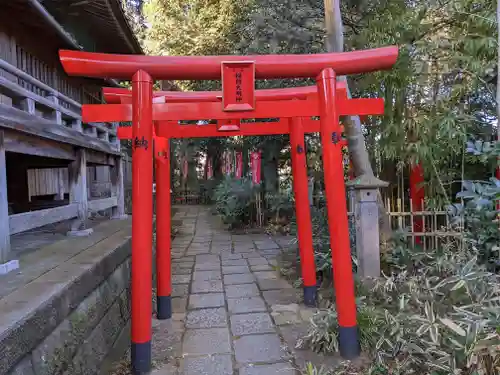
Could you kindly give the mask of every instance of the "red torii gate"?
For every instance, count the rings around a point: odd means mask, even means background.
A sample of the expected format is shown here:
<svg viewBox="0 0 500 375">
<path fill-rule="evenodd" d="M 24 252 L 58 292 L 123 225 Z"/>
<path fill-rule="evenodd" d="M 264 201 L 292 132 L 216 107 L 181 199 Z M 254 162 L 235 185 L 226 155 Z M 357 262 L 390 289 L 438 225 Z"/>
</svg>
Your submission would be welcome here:
<svg viewBox="0 0 500 375">
<path fill-rule="evenodd" d="M 155 91 L 153 94 L 154 100 L 161 99 L 157 102 L 173 103 L 180 102 L 184 103 L 195 102 L 215 102 L 222 101 L 222 91 L 205 91 L 189 92 L 167 91 Z M 317 93 L 317 86 L 315 86 L 274 89 L 264 89 L 256 91 L 256 100 L 276 100 L 299 99 L 305 99 Z M 102 89 L 104 100 L 109 104 L 130 104 L 132 99 L 131 90 L 123 88 L 116 88 L 106 87 Z M 336 89 L 340 97 L 347 97 L 346 83 L 343 81 L 338 81 Z M 366 119 L 365 114 L 358 117 Z M 375 102 L 371 101 L 367 105 L 371 105 Z"/>
<path fill-rule="evenodd" d="M 163 131 L 168 131 L 168 136 L 172 138 L 195 138 L 215 136 L 258 135 L 284 134 L 289 133 L 289 126 L 287 122 L 282 120 L 267 122 L 255 122 L 241 123 L 239 119 L 217 121 L 217 125 L 212 124 L 198 125 L 180 125 L 175 121 L 167 121 L 170 125 Z M 153 103 L 189 103 L 222 102 L 222 91 L 189 92 L 157 91 L 153 93 Z M 312 86 L 288 88 L 256 90 L 256 101 L 282 101 L 294 99 L 299 100 L 317 100 L 317 86 Z M 342 102 L 341 113 L 346 112 L 357 106 L 356 113 L 375 115 L 383 114 L 384 102 L 380 99 L 355 99 Z M 132 104 L 132 91 L 124 88 L 103 88 L 103 97 L 107 103 Z M 309 118 L 303 118 L 304 133 L 319 132 L 319 122 Z M 132 139 L 132 127 L 125 127 L 118 130 L 119 139 Z M 346 87 L 344 82 L 338 82 L 336 89 L 338 98 L 347 99 Z M 97 121 L 93 115 L 91 107 L 86 106 L 84 111 L 85 121 L 90 122 Z M 113 121 L 127 121 L 127 117 L 120 117 Z M 229 121 L 233 126 L 226 127 Z M 222 131 L 231 133 L 221 135 Z M 345 141 L 341 140 L 342 145 L 346 145 Z M 347 102 L 348 108 L 344 109 Z M 100 108 L 98 104 L 97 111 Z"/>
<path fill-rule="evenodd" d="M 221 130 L 221 125 L 180 125 L 174 121 L 157 122 L 158 125 L 167 124 L 163 132 L 168 131 L 168 138 L 184 138 L 220 136 L 278 134 L 291 134 L 292 150 L 292 164 L 294 179 L 294 187 L 298 210 L 302 212 L 302 207 L 307 207 L 307 213 L 297 214 L 299 226 L 299 247 L 304 261 L 302 265 L 302 275 L 304 282 L 304 300 L 306 305 L 315 306 L 316 290 L 315 269 L 313 260 L 312 233 L 309 209 L 306 204 L 307 198 L 307 170 L 305 161 L 296 161 L 299 150 L 305 150 L 303 143 L 304 133 L 319 132 L 319 122 L 311 119 L 295 118 L 292 125 L 287 118 L 276 122 L 258 122 L 241 124 L 235 119 L 233 127 L 227 130 Z M 157 314 L 159 319 L 167 319 L 171 317 L 170 284 L 170 263 L 165 262 L 170 260 L 170 221 L 162 217 L 170 217 L 170 166 L 164 163 L 164 158 L 169 155 L 168 144 L 165 138 L 154 136 L 158 153 L 155 157 L 157 164 L 157 225 L 160 229 L 157 233 L 157 304 Z M 285 105 L 295 104 L 290 99 L 302 98 L 303 100 L 313 98 L 317 91 L 316 86 L 295 88 L 264 90 L 256 90 L 257 101 L 268 99 L 289 100 Z M 220 92 L 154 92 L 154 103 L 162 103 L 167 96 L 176 102 L 211 102 L 220 101 Z M 126 89 L 103 88 L 105 98 L 112 102 L 131 103 L 131 91 Z M 383 114 L 383 99 L 371 99 L 367 100 L 353 99 L 348 103 L 365 104 L 361 112 L 365 114 Z M 83 118 L 85 122 L 100 121 L 127 121 L 125 117 L 112 117 L 108 114 L 94 114 L 94 107 L 86 105 L 83 109 Z M 132 139 L 132 127 L 122 127 L 117 130 L 120 139 Z M 347 98 L 345 84 L 340 84 L 337 89 L 337 96 Z M 339 139 L 340 145 L 346 145 L 345 140 Z M 309 263 L 304 259 L 312 259 Z M 103 105 L 97 105 L 98 110 Z"/>
<path fill-rule="evenodd" d="M 309 306 L 316 306 L 316 275 L 312 237 L 312 227 L 310 211 L 307 202 L 307 170 L 304 140 L 304 133 L 319 132 L 319 122 L 311 119 L 294 118 L 291 124 L 287 119 L 276 122 L 258 122 L 242 124 L 237 120 L 233 121 L 233 127 L 223 131 L 220 125 L 179 125 L 174 121 L 168 121 L 169 138 L 187 138 L 220 136 L 278 134 L 290 134 L 292 147 L 292 163 L 294 194 L 296 198 L 299 248 L 301 256 L 301 269 L 304 282 L 304 303 Z M 171 207 L 170 192 L 170 165 L 166 159 L 170 154 L 168 138 L 158 137 L 154 134 L 157 181 L 157 229 L 156 243 L 157 265 L 157 319 L 171 319 L 170 224 Z M 153 92 L 155 102 L 160 103 L 168 98 L 168 102 L 216 102 L 221 100 L 220 92 L 160 92 Z M 317 92 L 316 86 L 282 89 L 256 90 L 256 100 L 267 100 L 306 99 Z M 115 88 L 102 88 L 106 102 L 131 103 L 131 90 Z M 373 99 L 369 101 L 363 101 L 365 105 L 363 113 L 383 114 L 383 100 Z M 119 127 L 118 132 L 119 139 L 132 139 L 132 127 Z M 345 84 L 338 84 L 337 95 L 347 97 Z M 345 140 L 341 140 L 341 145 L 346 145 Z M 125 121 L 115 117 L 114 121 Z M 84 107 L 85 120 L 87 114 Z"/>
<path fill-rule="evenodd" d="M 236 119 L 233 127 L 227 130 L 221 130 L 221 125 L 180 125 L 173 121 L 167 121 L 169 138 L 185 138 L 219 136 L 278 134 L 291 134 L 292 152 L 292 165 L 294 180 L 294 188 L 298 209 L 297 219 L 299 226 L 299 247 L 302 260 L 302 277 L 304 281 L 304 301 L 306 305 L 314 306 L 316 301 L 316 285 L 310 214 L 307 203 L 307 170 L 305 157 L 300 150 L 306 150 L 303 143 L 304 133 L 319 132 L 319 122 L 311 119 L 294 118 L 293 123 L 286 119 L 275 122 L 258 122 L 242 124 Z M 157 233 L 157 308 L 158 319 L 167 319 L 171 317 L 170 282 L 170 220 L 165 218 L 170 216 L 170 166 L 163 161 L 169 155 L 168 142 L 165 138 L 154 136 L 157 166 L 157 225 L 160 229 Z M 256 95 L 257 99 L 274 99 L 281 100 L 303 98 L 316 93 L 316 86 L 287 89 L 257 90 Z M 219 92 L 153 92 L 157 104 L 167 97 L 180 102 L 184 100 L 189 103 L 194 100 L 207 101 L 220 101 Z M 125 89 L 103 88 L 105 98 L 112 102 L 131 103 L 130 90 Z M 354 99 L 350 102 L 366 104 L 362 113 L 383 114 L 383 101 L 379 99 L 361 100 Z M 132 139 L 132 127 L 120 127 L 117 136 L 121 139 Z M 345 85 L 340 85 L 337 89 L 337 96 L 346 96 Z M 85 106 L 83 113 L 84 120 L 89 123 L 88 112 L 89 107 Z M 95 119 L 101 121 L 110 120 L 109 115 Z M 113 121 L 124 121 L 124 118 L 113 118 Z M 345 140 L 341 139 L 339 144 L 346 145 Z M 304 207 L 308 209 L 302 213 Z"/>
<path fill-rule="evenodd" d="M 292 147 L 297 146 L 291 156 L 297 161 L 301 156 L 305 167 L 304 130 L 301 117 L 320 116 L 319 127 L 322 142 L 329 227 L 331 242 L 339 326 L 339 344 L 342 357 L 352 358 L 360 354 L 356 319 L 356 311 L 346 208 L 341 149 L 342 145 L 339 119 L 340 115 L 371 114 L 362 111 L 372 99 L 356 99 L 367 102 L 360 107 L 352 100 L 339 96 L 337 90 L 336 74 L 352 74 L 392 68 L 399 52 L 396 46 L 366 51 L 315 55 L 164 57 L 113 55 L 68 51 L 60 51 L 61 60 L 67 74 L 99 78 L 113 77 L 132 80 L 132 104 L 86 105 L 83 111 L 83 121 L 132 121 L 133 151 L 132 320 L 132 365 L 135 373 L 145 373 L 150 370 L 151 354 L 152 190 L 152 151 L 150 145 L 153 138 L 153 121 L 155 121 L 157 137 L 192 136 L 205 128 L 213 135 L 222 136 L 216 127 L 181 125 L 175 123 L 180 120 L 207 119 L 225 120 L 265 118 L 281 118 L 280 123 L 242 123 L 240 129 L 223 133 L 230 135 L 291 133 Z M 193 103 L 179 102 L 153 103 L 152 76 L 156 79 L 178 80 L 193 79 L 223 79 L 222 103 L 197 101 Z M 299 100 L 255 100 L 258 95 L 254 90 L 254 78 L 295 78 L 316 77 L 318 94 Z M 301 204 L 297 201 L 297 210 L 309 211 L 307 195 L 307 175 L 303 184 L 298 177 L 294 190 L 307 199 Z M 265 132 L 266 128 L 282 127 L 281 131 Z M 157 190 L 171 191 L 167 185 Z M 257 134 L 251 127 L 260 128 Z M 308 262 L 314 267 L 314 258 Z M 291 129 L 286 119 L 291 119 Z M 300 166 L 296 170 L 306 170 Z M 162 152 L 166 147 L 159 146 Z"/>
</svg>

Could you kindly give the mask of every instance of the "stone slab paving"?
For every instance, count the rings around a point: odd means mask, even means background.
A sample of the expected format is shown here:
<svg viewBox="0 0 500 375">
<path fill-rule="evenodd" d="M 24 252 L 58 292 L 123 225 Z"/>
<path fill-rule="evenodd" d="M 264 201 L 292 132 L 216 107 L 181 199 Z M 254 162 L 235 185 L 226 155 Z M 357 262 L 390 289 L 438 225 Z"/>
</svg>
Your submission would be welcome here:
<svg viewBox="0 0 500 375">
<path fill-rule="evenodd" d="M 153 375 L 298 375 L 306 363 L 303 356 L 295 347 L 298 332 L 303 332 L 313 312 L 298 304 L 300 291 L 295 289 L 275 271 L 276 256 L 280 251 L 280 244 L 266 235 L 231 235 L 217 224 L 217 218 L 209 213 L 208 209 L 199 207 L 181 207 L 177 212 L 177 220 L 186 220 L 190 224 L 183 227 L 173 242 L 177 252 L 184 255 L 172 262 L 173 296 L 173 318 L 168 321 L 154 320 L 153 358 L 155 368 Z"/>
</svg>

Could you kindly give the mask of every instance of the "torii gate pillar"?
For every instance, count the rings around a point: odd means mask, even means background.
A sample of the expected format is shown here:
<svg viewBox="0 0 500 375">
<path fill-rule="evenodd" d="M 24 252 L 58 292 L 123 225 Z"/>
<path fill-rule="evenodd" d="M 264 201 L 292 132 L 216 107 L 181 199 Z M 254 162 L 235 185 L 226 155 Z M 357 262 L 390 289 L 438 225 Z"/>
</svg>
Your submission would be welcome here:
<svg viewBox="0 0 500 375">
<path fill-rule="evenodd" d="M 148 373 L 151 369 L 152 301 L 152 246 L 153 218 L 153 162 L 152 141 L 153 129 L 152 94 L 153 84 L 151 76 L 144 71 L 138 70 L 132 78 L 132 130 L 133 134 L 132 175 L 132 201 L 133 205 L 132 216 L 132 253 L 131 286 L 131 360 L 134 373 L 139 374 Z"/>
<path fill-rule="evenodd" d="M 156 220 L 156 252 L 157 294 L 157 317 L 159 320 L 170 319 L 172 315 L 171 286 L 171 196 L 170 191 L 171 187 L 170 162 L 170 143 L 168 138 L 155 137 L 156 184 L 156 209 L 157 213 Z"/>
<path fill-rule="evenodd" d="M 341 356 L 346 359 L 352 359 L 358 357 L 360 353 L 360 348 L 356 318 L 356 307 L 350 246 L 343 164 L 342 145 L 340 141 L 342 132 L 340 126 L 336 103 L 336 75 L 333 69 L 328 68 L 323 70 L 317 78 L 321 128 L 321 140 L 323 155 L 324 176 L 331 250 L 337 314 L 339 327 L 339 347 Z"/>
<path fill-rule="evenodd" d="M 304 304 L 311 307 L 316 306 L 317 292 L 317 284 L 315 260 L 314 256 L 313 241 L 312 224 L 309 200 L 306 153 L 304 138 L 304 130 L 302 122 L 302 118 L 293 118 L 289 120 L 291 125 L 290 134 L 293 185 L 295 200 L 297 226 L 298 228 L 298 239 L 300 259 L 300 264 L 303 282 Z"/>
</svg>

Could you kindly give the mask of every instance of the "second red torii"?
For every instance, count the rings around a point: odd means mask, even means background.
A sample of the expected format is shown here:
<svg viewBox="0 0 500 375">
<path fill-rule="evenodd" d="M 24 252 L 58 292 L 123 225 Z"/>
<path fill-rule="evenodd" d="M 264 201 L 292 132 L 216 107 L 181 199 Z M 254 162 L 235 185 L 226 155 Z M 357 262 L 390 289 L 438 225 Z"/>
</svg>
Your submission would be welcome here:
<svg viewBox="0 0 500 375">
<path fill-rule="evenodd" d="M 162 137 L 181 138 L 215 136 L 220 129 L 213 125 L 176 125 L 176 121 L 183 120 L 195 120 L 190 113 L 198 113 L 200 119 L 234 120 L 235 115 L 222 109 L 220 105 L 220 91 L 209 92 L 155 92 L 155 102 L 153 106 L 153 119 L 156 123 L 156 135 Z M 295 88 L 256 90 L 257 106 L 255 111 L 243 112 L 238 113 L 239 119 L 305 117 L 304 132 L 319 132 L 319 123 L 309 118 L 319 115 L 316 86 Z M 348 99 L 345 84 L 340 82 L 337 92 L 339 115 L 383 115 L 384 105 L 383 99 L 376 98 L 364 99 Z M 132 104 L 106 104 L 106 112 L 101 104 L 95 105 L 84 105 L 82 109 L 82 121 L 89 122 L 132 121 Z M 228 135 L 268 135 L 289 133 L 288 123 L 280 122 L 271 122 L 242 123 L 238 130 L 231 131 Z M 113 103 L 130 103 L 131 98 L 126 89 L 106 88 L 102 90 L 106 99 Z M 295 100 L 291 106 L 290 100 Z"/>
<path fill-rule="evenodd" d="M 223 111 L 219 103 L 209 102 L 200 103 L 153 103 L 153 121 L 184 120 L 194 120 L 192 113 L 197 113 L 197 118 L 204 119 L 231 120 L 235 117 L 234 113 Z M 265 101 L 257 101 L 256 110 L 238 113 L 238 118 L 242 119 L 300 117 L 310 117 L 319 116 L 319 105 L 316 99 L 296 100 L 291 107 L 289 101 L 284 100 L 280 101 L 273 100 Z M 106 104 L 106 113 L 101 110 L 102 104 L 90 104 L 85 106 L 82 112 L 82 121 L 90 122 L 132 121 L 132 104 Z M 336 100 L 340 116 L 359 115 L 369 115 L 374 113 L 383 113 L 384 103 L 382 99 L 348 99 L 344 97 Z"/>
<path fill-rule="evenodd" d="M 152 94 L 155 98 L 160 97 L 164 97 L 166 103 L 218 102 L 222 101 L 222 91 L 195 91 L 191 92 L 173 91 L 156 91 Z M 317 94 L 317 86 L 304 86 L 300 87 L 256 90 L 256 99 L 262 101 L 271 100 L 307 99 L 309 96 Z M 131 90 L 124 88 L 118 88 L 104 87 L 102 91 L 104 99 L 108 104 L 130 104 L 132 96 Z M 347 97 L 346 83 L 342 81 L 337 83 L 337 92 L 340 96 Z"/>
<path fill-rule="evenodd" d="M 242 123 L 238 120 L 234 120 L 235 127 L 225 130 L 226 136 L 241 135 L 245 136 L 260 135 L 272 135 L 289 133 L 289 122 L 280 119 L 274 122 L 264 122 Z M 222 91 L 200 91 L 190 92 L 168 91 L 155 91 L 153 94 L 155 103 L 189 103 L 222 102 Z M 176 121 L 167 121 L 169 127 L 158 126 L 157 132 L 160 136 L 174 138 L 200 138 L 218 135 L 221 130 L 220 120 L 217 125 L 207 124 L 202 126 L 192 125 L 177 126 Z M 305 86 L 301 87 L 256 90 L 256 97 L 257 101 L 273 100 L 278 101 L 294 99 L 314 99 L 317 94 L 317 86 Z M 104 100 L 110 104 L 131 104 L 132 99 L 131 90 L 124 88 L 113 88 L 107 87 L 102 89 Z M 383 115 L 383 99 L 370 99 L 371 108 L 367 108 L 371 115 Z M 310 133 L 319 132 L 319 122 L 305 117 L 303 121 L 304 133 Z M 346 82 L 339 81 L 336 88 L 338 96 L 347 98 Z M 123 139 L 131 139 L 131 128 L 125 127 L 118 130 L 119 137 Z"/>
</svg>

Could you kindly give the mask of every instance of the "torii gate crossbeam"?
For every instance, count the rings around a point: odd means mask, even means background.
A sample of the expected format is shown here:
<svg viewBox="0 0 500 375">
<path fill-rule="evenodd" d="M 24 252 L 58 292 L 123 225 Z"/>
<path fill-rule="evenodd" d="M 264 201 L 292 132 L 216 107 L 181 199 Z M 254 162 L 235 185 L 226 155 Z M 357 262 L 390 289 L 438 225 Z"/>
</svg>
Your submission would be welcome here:
<svg viewBox="0 0 500 375">
<path fill-rule="evenodd" d="M 331 68 L 339 75 L 357 74 L 389 69 L 395 64 L 398 54 L 398 47 L 392 46 L 374 49 L 341 53 L 276 55 L 232 56 L 147 56 L 123 55 L 61 50 L 59 54 L 62 65 L 67 74 L 74 76 L 82 76 L 99 78 L 108 77 L 124 79 L 130 79 L 139 70 L 147 71 L 154 79 L 163 80 L 216 80 L 221 78 L 221 64 L 225 62 L 244 62 L 251 61 L 255 63 L 255 79 L 293 78 L 314 78 L 324 69 Z"/>
</svg>

